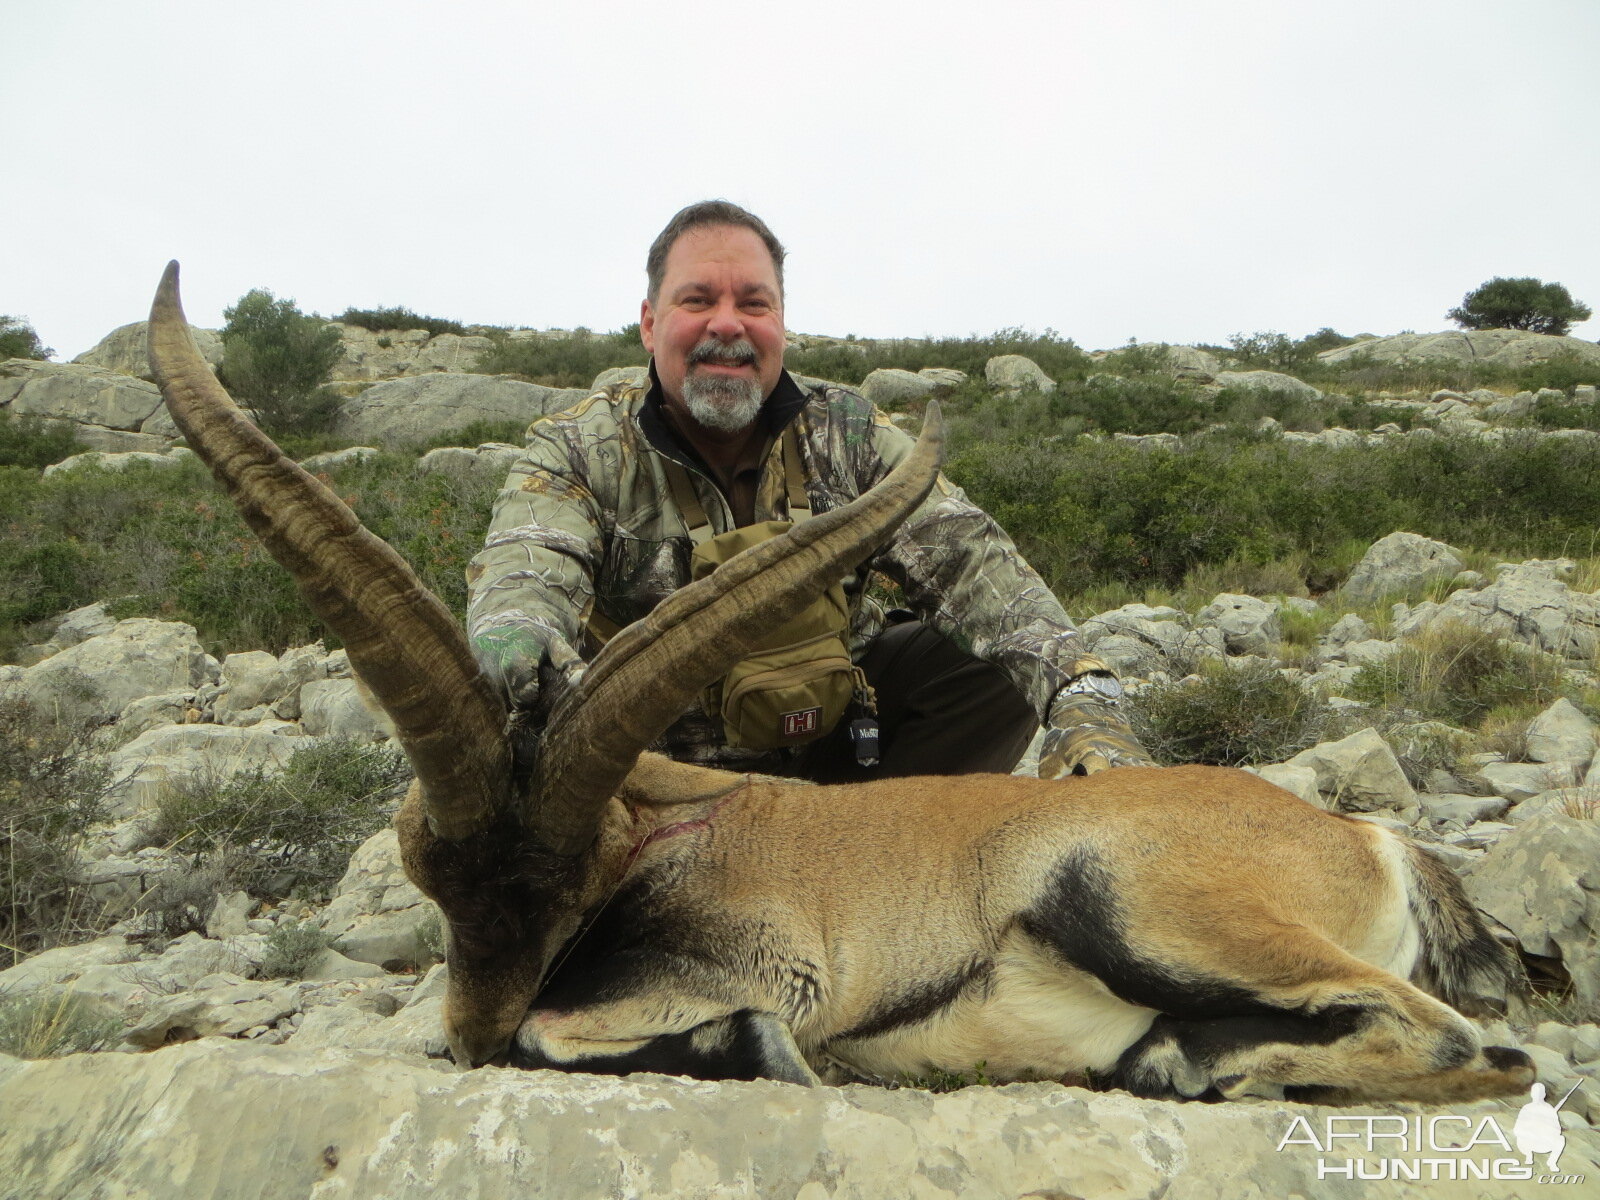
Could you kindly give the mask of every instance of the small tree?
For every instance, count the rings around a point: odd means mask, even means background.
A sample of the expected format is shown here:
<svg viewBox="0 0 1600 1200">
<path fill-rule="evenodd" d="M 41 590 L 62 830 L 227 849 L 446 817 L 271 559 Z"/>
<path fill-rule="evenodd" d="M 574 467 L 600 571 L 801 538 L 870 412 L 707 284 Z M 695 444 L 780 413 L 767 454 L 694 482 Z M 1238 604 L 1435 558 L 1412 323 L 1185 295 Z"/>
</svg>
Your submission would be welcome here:
<svg viewBox="0 0 1600 1200">
<path fill-rule="evenodd" d="M 1534 277 L 1495 277 L 1464 296 L 1461 306 L 1450 310 L 1446 316 L 1468 330 L 1515 329 L 1560 336 L 1566 334 L 1571 324 L 1587 320 L 1593 313 L 1588 306 L 1574 300 L 1566 288 L 1558 283 L 1546 283 Z"/>
<path fill-rule="evenodd" d="M 24 317 L 0 316 L 0 361 L 16 358 L 43 360 L 50 358 L 54 352 L 51 348 L 43 346 L 36 332 Z"/>
<path fill-rule="evenodd" d="M 270 432 L 303 434 L 325 426 L 339 399 L 325 385 L 342 350 L 340 332 L 317 316 L 302 314 L 292 299 L 275 299 L 270 291 L 256 288 L 224 312 L 227 323 L 222 332 L 224 355 L 220 374 L 237 400 L 255 410 L 260 421 Z"/>
</svg>

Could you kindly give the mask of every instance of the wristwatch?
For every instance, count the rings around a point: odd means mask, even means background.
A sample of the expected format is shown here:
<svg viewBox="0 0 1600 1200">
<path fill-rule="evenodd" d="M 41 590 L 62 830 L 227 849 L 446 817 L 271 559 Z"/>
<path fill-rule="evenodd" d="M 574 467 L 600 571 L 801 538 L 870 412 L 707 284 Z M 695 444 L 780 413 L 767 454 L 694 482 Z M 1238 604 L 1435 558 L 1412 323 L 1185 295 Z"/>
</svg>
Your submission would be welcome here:
<svg viewBox="0 0 1600 1200">
<path fill-rule="evenodd" d="M 1119 704 L 1124 694 L 1124 688 L 1120 680 L 1110 672 L 1099 670 L 1092 670 L 1075 677 L 1060 691 L 1064 695 L 1088 695 L 1114 707 Z"/>
</svg>

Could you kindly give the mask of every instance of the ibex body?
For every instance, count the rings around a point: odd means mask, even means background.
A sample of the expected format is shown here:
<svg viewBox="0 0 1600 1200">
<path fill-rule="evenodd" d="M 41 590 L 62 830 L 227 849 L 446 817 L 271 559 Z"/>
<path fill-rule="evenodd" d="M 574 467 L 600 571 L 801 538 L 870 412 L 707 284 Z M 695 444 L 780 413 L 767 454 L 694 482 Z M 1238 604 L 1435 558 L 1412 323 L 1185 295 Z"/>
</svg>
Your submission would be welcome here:
<svg viewBox="0 0 1600 1200">
<path fill-rule="evenodd" d="M 925 496 L 937 473 L 937 412 L 915 453 L 870 494 L 733 559 L 612 639 L 574 688 L 559 690 L 529 732 L 479 677 L 460 629 L 395 554 L 241 416 L 191 346 L 170 269 L 151 316 L 151 359 L 177 422 L 314 608 L 345 640 L 352 663 L 393 720 L 419 778 L 397 819 L 406 871 L 441 907 L 448 925 L 447 1035 L 458 1060 L 619 1072 L 647 1069 L 717 1078 L 917 1075 L 983 1066 L 995 1080 L 1095 1075 L 1146 1095 L 1295 1094 L 1328 1098 L 1454 1100 L 1519 1091 L 1533 1078 L 1525 1055 L 1481 1045 L 1470 1022 L 1405 979 L 1411 975 L 1450 1001 L 1501 990 L 1512 968 L 1442 864 L 1376 825 L 1316 809 L 1246 773 L 1208 768 L 1125 768 L 1061 782 L 978 775 L 825 787 L 685 766 L 642 752 L 703 686 L 722 675 L 753 641 L 871 551 Z"/>
</svg>

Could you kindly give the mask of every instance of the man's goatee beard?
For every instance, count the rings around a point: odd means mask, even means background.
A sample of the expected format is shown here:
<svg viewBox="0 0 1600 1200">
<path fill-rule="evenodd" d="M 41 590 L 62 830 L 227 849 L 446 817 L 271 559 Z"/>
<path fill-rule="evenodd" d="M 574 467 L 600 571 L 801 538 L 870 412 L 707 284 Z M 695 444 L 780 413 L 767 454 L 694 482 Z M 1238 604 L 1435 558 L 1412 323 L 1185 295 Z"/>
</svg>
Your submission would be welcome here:
<svg viewBox="0 0 1600 1200">
<path fill-rule="evenodd" d="M 752 344 L 744 338 L 726 346 L 709 337 L 697 344 L 688 356 L 688 370 L 683 385 L 683 401 L 692 418 L 705 429 L 735 434 L 749 427 L 754 421 L 764 400 L 758 380 L 695 374 L 694 366 L 705 361 L 732 360 L 755 364 L 757 355 Z"/>
<path fill-rule="evenodd" d="M 683 383 L 683 399 L 690 414 L 703 428 L 734 434 L 747 428 L 754 422 L 763 402 L 759 382 L 754 380 L 722 378 L 699 378 L 689 375 Z"/>
</svg>

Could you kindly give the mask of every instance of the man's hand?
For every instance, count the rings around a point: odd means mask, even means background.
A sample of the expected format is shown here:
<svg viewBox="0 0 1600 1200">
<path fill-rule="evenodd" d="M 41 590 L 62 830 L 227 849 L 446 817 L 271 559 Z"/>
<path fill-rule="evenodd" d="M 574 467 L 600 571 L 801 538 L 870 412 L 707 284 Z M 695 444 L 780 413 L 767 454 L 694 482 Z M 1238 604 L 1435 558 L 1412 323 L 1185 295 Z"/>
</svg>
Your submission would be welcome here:
<svg viewBox="0 0 1600 1200">
<path fill-rule="evenodd" d="M 527 711 L 533 708 L 539 696 L 541 671 L 553 669 L 569 676 L 582 670 L 582 661 L 569 644 L 553 632 L 539 624 L 502 624 L 483 630 L 471 638 L 472 651 L 484 675 L 505 698 L 511 711 Z"/>
<path fill-rule="evenodd" d="M 1039 778 L 1060 778 L 1071 774 L 1086 775 L 1109 767 L 1134 765 L 1153 766 L 1154 761 L 1138 741 L 1118 707 L 1096 689 L 1072 691 L 1064 689 L 1054 700 L 1041 749 L 1038 772 Z"/>
</svg>

